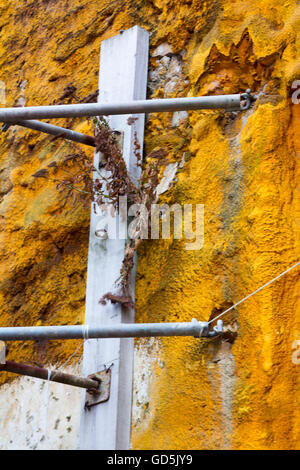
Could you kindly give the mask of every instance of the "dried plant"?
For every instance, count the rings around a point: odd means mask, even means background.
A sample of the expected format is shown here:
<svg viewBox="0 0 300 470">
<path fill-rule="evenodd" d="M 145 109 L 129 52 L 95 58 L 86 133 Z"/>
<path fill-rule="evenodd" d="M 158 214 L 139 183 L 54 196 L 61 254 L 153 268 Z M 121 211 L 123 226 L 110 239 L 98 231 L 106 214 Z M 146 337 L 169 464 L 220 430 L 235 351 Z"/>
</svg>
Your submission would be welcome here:
<svg viewBox="0 0 300 470">
<path fill-rule="evenodd" d="M 129 204 L 142 204 L 150 214 L 151 205 L 156 201 L 156 189 L 159 182 L 159 174 L 163 158 L 168 154 L 163 148 L 149 154 L 150 162 L 143 169 L 141 159 L 141 147 L 138 141 L 137 133 L 134 134 L 134 154 L 137 160 L 137 165 L 142 168 L 139 180 L 134 183 L 128 171 L 114 134 L 103 117 L 93 119 L 94 129 L 95 148 L 103 157 L 101 168 L 95 168 L 90 158 L 81 150 L 75 152 L 66 156 L 61 162 L 52 161 L 46 169 L 39 170 L 32 176 L 50 179 L 56 183 L 57 190 L 64 195 L 65 203 L 72 199 L 74 205 L 80 203 L 87 209 L 91 203 L 100 206 L 109 202 L 117 211 L 119 207 L 119 196 L 126 196 Z M 143 228 L 148 227 L 149 220 L 140 220 L 140 214 L 136 214 L 139 219 L 134 237 L 130 239 L 126 245 L 124 257 L 120 272 L 120 276 L 116 283 L 120 291 L 116 294 L 109 292 L 102 297 L 99 302 L 104 305 L 108 300 L 122 305 L 126 308 L 134 307 L 130 286 L 130 278 L 134 263 L 134 256 L 142 241 Z M 65 178 L 61 179 L 55 176 L 58 169 L 63 171 Z M 133 125 L 136 119 L 128 118 L 128 124 Z M 50 173 L 52 170 L 54 174 L 52 178 Z"/>
</svg>

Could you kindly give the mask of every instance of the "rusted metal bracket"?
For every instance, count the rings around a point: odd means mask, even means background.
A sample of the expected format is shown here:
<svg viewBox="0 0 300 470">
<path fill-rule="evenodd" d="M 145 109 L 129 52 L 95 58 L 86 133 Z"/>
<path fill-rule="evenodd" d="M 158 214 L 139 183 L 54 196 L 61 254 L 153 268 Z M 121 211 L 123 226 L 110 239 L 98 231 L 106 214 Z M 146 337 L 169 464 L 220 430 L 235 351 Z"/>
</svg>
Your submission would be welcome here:
<svg viewBox="0 0 300 470">
<path fill-rule="evenodd" d="M 89 410 L 92 407 L 101 403 L 108 401 L 110 397 L 111 375 L 111 369 L 109 368 L 98 372 L 94 374 L 89 375 L 88 378 L 99 382 L 99 388 L 95 391 L 87 390 L 86 395 L 85 405 L 85 409 Z"/>
</svg>

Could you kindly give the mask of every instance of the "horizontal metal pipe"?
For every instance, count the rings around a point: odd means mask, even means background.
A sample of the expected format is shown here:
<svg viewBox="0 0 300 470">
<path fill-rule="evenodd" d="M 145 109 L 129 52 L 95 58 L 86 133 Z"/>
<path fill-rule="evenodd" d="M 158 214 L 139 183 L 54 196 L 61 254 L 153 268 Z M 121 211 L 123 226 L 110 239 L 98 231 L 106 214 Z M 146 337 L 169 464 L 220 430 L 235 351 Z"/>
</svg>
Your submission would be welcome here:
<svg viewBox="0 0 300 470">
<path fill-rule="evenodd" d="M 123 324 L 95 326 L 83 325 L 57 326 L 18 327 L 6 327 L 0 328 L 0 340 L 7 341 L 42 340 L 43 339 L 53 340 L 62 339 L 78 339 L 107 338 L 138 337 L 178 336 L 207 337 L 212 336 L 213 332 L 209 332 L 208 323 L 195 320 L 187 323 L 157 323 L 135 324 Z"/>
<path fill-rule="evenodd" d="M 59 136 L 68 140 L 73 141 L 84 144 L 90 146 L 95 147 L 95 142 L 93 137 L 76 132 L 72 130 L 46 123 L 35 120 L 26 120 L 12 123 L 9 125 L 17 125 L 39 131 L 50 135 Z"/>
<path fill-rule="evenodd" d="M 165 99 L 139 100 L 129 102 L 113 103 L 91 103 L 43 106 L 4 108 L 0 108 L 0 121 L 7 122 L 18 122 L 19 120 L 34 119 L 67 118 L 72 117 L 110 115 L 133 114 L 176 111 L 185 110 L 216 109 L 237 110 L 245 109 L 241 103 L 245 95 L 235 94 L 231 95 L 207 96 L 198 97 Z"/>
<path fill-rule="evenodd" d="M 47 369 L 29 365 L 17 363 L 10 361 L 6 361 L 6 363 L 0 366 L 0 371 L 4 371 L 37 378 L 65 384 L 87 389 L 94 390 L 99 389 L 99 383 L 95 380 L 91 379 L 64 373 L 59 371 L 48 371 Z"/>
</svg>

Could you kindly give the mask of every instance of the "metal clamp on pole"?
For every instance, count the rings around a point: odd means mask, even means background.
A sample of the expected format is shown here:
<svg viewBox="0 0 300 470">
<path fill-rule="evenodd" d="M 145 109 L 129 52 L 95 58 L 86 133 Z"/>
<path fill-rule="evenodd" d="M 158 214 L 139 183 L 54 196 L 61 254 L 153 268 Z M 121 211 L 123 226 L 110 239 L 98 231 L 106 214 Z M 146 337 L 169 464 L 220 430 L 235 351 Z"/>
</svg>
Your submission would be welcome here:
<svg viewBox="0 0 300 470">
<path fill-rule="evenodd" d="M 213 330 L 209 332 L 209 337 L 213 337 L 221 335 L 223 331 L 223 321 L 221 320 L 217 320 L 217 324 L 214 328 L 213 326 Z"/>
<path fill-rule="evenodd" d="M 194 336 L 197 338 L 198 337 L 207 337 L 209 338 L 221 335 L 223 331 L 223 321 L 218 319 L 217 324 L 210 332 L 209 327 L 209 323 L 202 323 L 202 327 L 198 336 Z M 194 318 L 191 322 L 195 324 L 200 323 L 195 319 Z"/>
<path fill-rule="evenodd" d="M 246 110 L 250 108 L 252 104 L 253 103 L 257 100 L 257 96 L 251 94 L 251 90 L 247 88 L 246 92 L 241 95 L 241 110 Z"/>
</svg>

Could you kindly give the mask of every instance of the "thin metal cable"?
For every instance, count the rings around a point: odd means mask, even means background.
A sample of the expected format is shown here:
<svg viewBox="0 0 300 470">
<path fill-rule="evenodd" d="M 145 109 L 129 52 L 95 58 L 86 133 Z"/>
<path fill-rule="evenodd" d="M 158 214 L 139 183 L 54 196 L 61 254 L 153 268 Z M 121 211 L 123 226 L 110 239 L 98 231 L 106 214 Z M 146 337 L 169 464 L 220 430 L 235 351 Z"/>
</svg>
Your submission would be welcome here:
<svg viewBox="0 0 300 470">
<path fill-rule="evenodd" d="M 52 380 L 57 374 L 57 372 L 60 372 L 71 360 L 76 354 L 84 345 L 89 339 L 89 325 L 83 325 L 83 332 L 84 338 L 80 345 L 76 348 L 76 349 L 68 358 L 57 370 L 58 371 L 52 371 L 48 370 L 48 375 L 50 374 Z M 107 362 L 112 362 L 112 366 L 113 365 L 113 361 L 115 361 L 119 358 L 116 358 L 112 360 Z M 106 364 L 103 364 L 104 367 L 106 367 Z"/>
<path fill-rule="evenodd" d="M 209 324 L 218 319 L 227 313 L 252 296 L 278 279 L 299 265 L 300 265 L 300 261 L 294 265 L 286 270 L 270 281 L 253 292 L 223 312 L 208 322 L 208 324 Z"/>
<path fill-rule="evenodd" d="M 59 372 L 67 365 L 76 354 L 83 346 L 86 340 L 83 340 L 81 343 L 72 354 L 73 355 L 70 355 L 66 361 L 61 365 L 57 371 L 51 371 L 51 379 L 53 379 L 57 374 Z"/>
<path fill-rule="evenodd" d="M 83 340 L 79 346 L 77 348 L 62 365 L 60 368 L 61 369 L 67 365 L 76 354 L 83 346 L 86 340 Z"/>
<path fill-rule="evenodd" d="M 83 325 L 83 334 L 84 338 L 80 345 L 77 348 L 62 365 L 63 366 L 60 366 L 59 370 L 63 368 L 67 365 L 80 349 L 84 346 L 85 342 L 89 339 L 89 325 Z M 53 378 L 55 375 L 54 373 Z"/>
<path fill-rule="evenodd" d="M 84 338 L 80 345 L 77 348 L 62 365 L 59 369 L 61 369 L 67 365 L 70 361 L 76 354 L 84 345 L 85 343 L 89 338 L 89 325 L 83 325 L 83 334 Z"/>
</svg>

